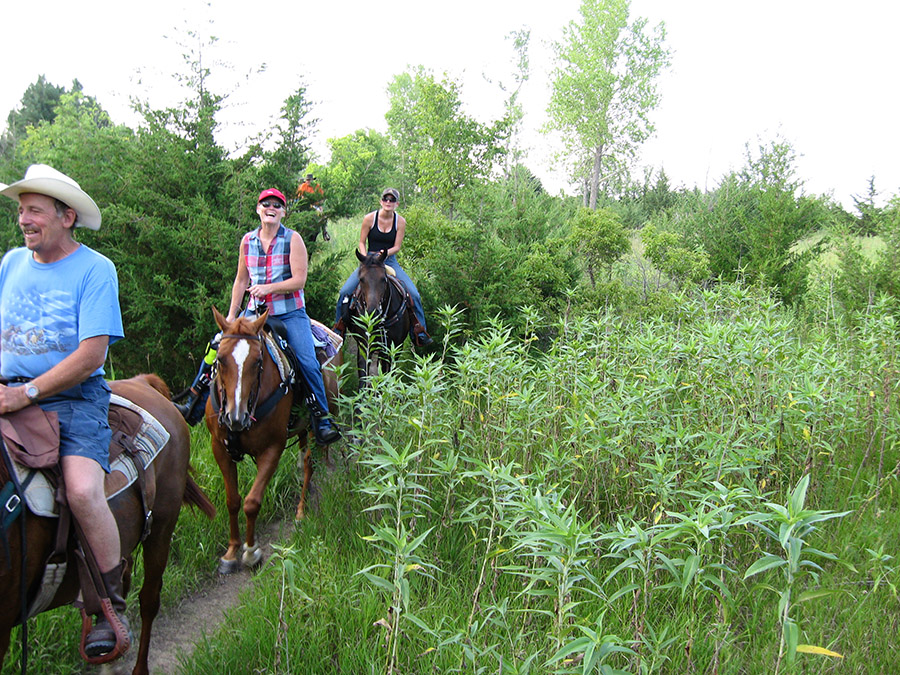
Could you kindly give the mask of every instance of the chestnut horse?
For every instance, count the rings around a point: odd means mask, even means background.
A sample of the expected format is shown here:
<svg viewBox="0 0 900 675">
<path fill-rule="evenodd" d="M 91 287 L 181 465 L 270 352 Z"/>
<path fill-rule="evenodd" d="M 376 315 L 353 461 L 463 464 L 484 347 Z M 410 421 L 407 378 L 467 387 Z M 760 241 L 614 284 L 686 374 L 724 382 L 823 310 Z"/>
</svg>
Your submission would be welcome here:
<svg viewBox="0 0 900 675">
<path fill-rule="evenodd" d="M 164 382 L 157 375 L 139 375 L 133 379 L 109 382 L 112 392 L 135 403 L 156 418 L 170 434 L 169 440 L 159 453 L 151 466 L 155 468 L 156 492 L 149 535 L 142 541 L 144 580 L 139 596 L 141 621 L 140 643 L 133 675 L 149 674 L 148 658 L 152 625 L 160 606 L 160 592 L 170 549 L 172 536 L 183 502 L 198 507 L 211 519 L 215 516 L 215 508 L 189 474 L 190 443 L 189 430 L 183 418 L 170 401 L 170 394 Z M 20 587 L 22 580 L 20 523 L 9 527 L 9 559 L 0 565 L 10 567 L 0 573 L 0 597 L 4 598 L 0 611 L 0 664 L 8 651 L 11 628 L 19 623 L 21 614 Z M 109 504 L 119 528 L 122 552 L 128 560 L 125 590 L 130 584 L 130 571 L 133 567 L 133 551 L 141 541 L 145 525 L 145 509 L 137 482 L 110 500 Z M 19 516 L 27 519 L 26 542 L 27 560 L 23 578 L 29 592 L 36 592 L 43 574 L 44 565 L 54 549 L 58 519 L 41 517 L 23 511 Z M 72 603 L 79 592 L 78 570 L 70 542 L 65 575 L 48 609 Z M 0 462 L 0 483 L 5 484 L 9 479 L 5 462 Z"/>
<path fill-rule="evenodd" d="M 242 564 L 251 567 L 258 565 L 263 555 L 256 541 L 255 527 L 265 491 L 278 466 L 289 436 L 297 435 L 304 468 L 304 477 L 295 520 L 300 520 L 305 516 L 306 500 L 313 471 L 308 435 L 312 430 L 308 417 L 304 414 L 292 430 L 288 428 L 294 392 L 284 378 L 277 359 L 281 357 L 268 346 L 264 328 L 268 314 L 267 310 L 259 317 L 240 317 L 230 323 L 213 307 L 214 317 L 222 332 L 218 349 L 214 377 L 206 410 L 206 423 L 211 435 L 213 454 L 223 474 L 229 518 L 229 538 L 227 550 L 220 559 L 219 572 L 225 574 L 237 572 Z M 238 491 L 237 464 L 246 453 L 256 464 L 257 472 L 251 488 L 243 501 L 243 511 L 246 518 L 246 536 L 242 547 L 238 518 L 241 499 Z M 329 407 L 333 408 L 338 392 L 337 375 L 327 368 L 323 376 Z M 335 366 L 341 365 L 339 352 L 334 358 Z"/>
<path fill-rule="evenodd" d="M 411 302 L 404 286 L 385 264 L 386 251 L 370 252 L 364 256 L 357 250 L 356 254 L 361 263 L 358 272 L 359 283 L 350 301 L 350 321 L 347 331 L 353 333 L 358 345 L 357 362 L 360 388 L 380 370 L 387 371 L 392 365 L 389 348 L 394 345 L 401 345 L 408 336 L 410 329 Z M 361 317 L 366 314 L 373 315 L 377 323 L 372 335 L 366 335 L 367 331 Z"/>
</svg>

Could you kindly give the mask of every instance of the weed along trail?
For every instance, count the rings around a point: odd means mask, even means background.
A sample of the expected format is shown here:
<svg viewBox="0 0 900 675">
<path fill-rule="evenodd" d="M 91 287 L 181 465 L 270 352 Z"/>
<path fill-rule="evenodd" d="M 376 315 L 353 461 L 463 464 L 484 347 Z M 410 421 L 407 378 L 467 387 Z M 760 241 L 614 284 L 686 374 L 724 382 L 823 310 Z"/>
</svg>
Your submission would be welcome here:
<svg viewBox="0 0 900 675">
<path fill-rule="evenodd" d="M 238 606 L 252 590 L 254 572 L 243 567 L 239 572 L 227 575 L 213 573 L 201 589 L 183 600 L 176 606 L 162 607 L 153 625 L 153 634 L 149 656 L 150 672 L 154 675 L 170 675 L 178 672 L 179 657 L 190 655 L 196 643 L 215 632 L 229 610 Z M 272 544 L 280 542 L 288 537 L 293 524 L 290 520 L 268 523 L 260 532 L 262 544 L 263 557 L 260 567 L 266 564 L 272 552 Z M 109 672 L 119 674 L 131 673 L 137 651 L 136 646 Z"/>
</svg>

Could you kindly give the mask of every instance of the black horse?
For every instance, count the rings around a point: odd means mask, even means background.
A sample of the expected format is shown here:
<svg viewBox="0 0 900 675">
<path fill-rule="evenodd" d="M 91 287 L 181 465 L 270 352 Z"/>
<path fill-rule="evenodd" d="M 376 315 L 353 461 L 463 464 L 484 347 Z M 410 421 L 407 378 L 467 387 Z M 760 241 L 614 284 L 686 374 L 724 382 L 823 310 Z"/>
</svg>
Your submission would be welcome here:
<svg viewBox="0 0 900 675">
<path fill-rule="evenodd" d="M 350 322 L 347 330 L 354 335 L 358 346 L 358 367 L 360 387 L 364 386 L 366 381 L 380 370 L 384 372 L 391 368 L 390 346 L 401 345 L 406 339 L 410 331 L 412 311 L 411 302 L 404 286 L 395 276 L 393 270 L 385 266 L 386 251 L 370 252 L 364 256 L 356 251 L 360 264 L 358 272 L 359 282 L 350 302 Z M 374 316 L 376 320 L 374 331 L 368 336 L 366 325 L 360 318 L 367 314 Z"/>
</svg>

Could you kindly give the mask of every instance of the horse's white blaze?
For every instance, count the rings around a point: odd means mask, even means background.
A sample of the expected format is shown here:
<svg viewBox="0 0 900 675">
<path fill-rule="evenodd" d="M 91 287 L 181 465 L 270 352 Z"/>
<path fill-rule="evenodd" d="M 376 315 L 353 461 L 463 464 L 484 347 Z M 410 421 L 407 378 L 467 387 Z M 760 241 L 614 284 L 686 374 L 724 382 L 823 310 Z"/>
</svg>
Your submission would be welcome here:
<svg viewBox="0 0 900 675">
<path fill-rule="evenodd" d="M 242 405 L 241 397 L 242 387 L 242 380 L 244 372 L 244 365 L 248 356 L 250 351 L 250 347 L 247 340 L 240 340 L 231 352 L 231 355 L 235 362 L 237 367 L 237 373 L 234 396 L 233 398 L 235 410 L 239 410 Z"/>
</svg>

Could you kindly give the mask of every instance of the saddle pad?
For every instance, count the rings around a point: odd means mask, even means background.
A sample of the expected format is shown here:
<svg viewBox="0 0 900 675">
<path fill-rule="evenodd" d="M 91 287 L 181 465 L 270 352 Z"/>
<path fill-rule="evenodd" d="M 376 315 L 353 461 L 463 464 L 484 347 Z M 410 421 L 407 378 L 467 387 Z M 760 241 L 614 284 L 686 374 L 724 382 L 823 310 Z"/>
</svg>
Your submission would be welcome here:
<svg viewBox="0 0 900 675">
<path fill-rule="evenodd" d="M 327 359 L 322 364 L 323 369 L 328 366 L 333 358 L 340 350 L 343 343 L 343 338 L 333 331 L 314 319 L 310 319 L 312 334 L 316 348 L 324 348 Z"/>
<path fill-rule="evenodd" d="M 170 436 L 165 427 L 148 412 L 128 399 L 112 393 L 110 403 L 111 407 L 115 405 L 136 412 L 142 419 L 140 428 L 132 439 L 134 455 L 144 468 L 148 467 L 168 441 Z M 55 499 L 55 492 L 43 472 L 31 470 L 13 462 L 19 481 L 25 488 L 25 500 L 31 512 L 38 516 L 47 517 L 58 517 L 58 509 Z M 138 476 L 138 471 L 130 455 L 123 452 L 111 462 L 110 471 L 105 478 L 105 492 L 108 501 L 134 483 Z"/>
<path fill-rule="evenodd" d="M 271 357 L 278 368 L 282 382 L 293 384 L 295 374 L 291 364 L 286 354 L 278 345 L 271 333 L 267 332 L 264 335 L 265 343 Z"/>
</svg>

